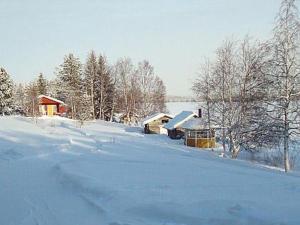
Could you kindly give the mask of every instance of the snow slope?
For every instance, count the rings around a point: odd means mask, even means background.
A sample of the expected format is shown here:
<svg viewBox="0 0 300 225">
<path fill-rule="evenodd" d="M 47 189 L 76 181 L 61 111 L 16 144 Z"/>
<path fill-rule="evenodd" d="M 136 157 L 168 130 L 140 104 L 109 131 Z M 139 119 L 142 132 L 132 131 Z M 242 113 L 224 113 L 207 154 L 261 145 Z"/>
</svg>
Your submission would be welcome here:
<svg viewBox="0 0 300 225">
<path fill-rule="evenodd" d="M 116 124 L 101 122 L 88 123 L 82 128 L 78 128 L 76 123 L 70 120 L 57 118 L 52 119 L 42 118 L 35 122 L 27 118 L 17 117 L 5 117 L 0 119 L 0 224 L 9 225 L 30 225 L 34 224 L 59 225 L 179 225 L 265 224 L 269 225 L 300 224 L 299 208 L 300 204 L 300 178 L 298 173 L 286 174 L 246 162 L 220 158 L 216 154 L 185 147 L 180 142 L 170 140 L 165 136 L 154 135 L 144 136 L 139 129 Z"/>
</svg>

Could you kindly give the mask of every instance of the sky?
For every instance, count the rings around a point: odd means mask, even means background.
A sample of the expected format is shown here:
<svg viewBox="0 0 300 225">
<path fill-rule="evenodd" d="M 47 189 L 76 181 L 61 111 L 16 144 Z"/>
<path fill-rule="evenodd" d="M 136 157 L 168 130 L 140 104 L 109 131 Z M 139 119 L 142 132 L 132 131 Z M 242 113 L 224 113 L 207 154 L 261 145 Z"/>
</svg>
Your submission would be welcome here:
<svg viewBox="0 0 300 225">
<path fill-rule="evenodd" d="M 160 76 L 165 83 L 169 95 L 191 96 L 192 81 L 196 78 L 199 68 L 205 57 L 212 57 L 217 47 L 228 37 L 242 38 L 247 34 L 255 38 L 265 39 L 271 36 L 274 19 L 279 8 L 280 0 L 46 0 L 0 0 L 0 65 L 6 69 L 16 82 L 27 82 L 33 80 L 41 71 L 49 79 L 54 78 L 55 68 L 62 63 L 65 55 L 72 52 L 84 62 L 88 53 L 93 49 L 99 54 L 105 54 L 111 64 L 115 63 L 120 57 L 130 57 L 135 64 L 145 59 L 149 61 L 154 67 L 156 75 Z"/>
</svg>

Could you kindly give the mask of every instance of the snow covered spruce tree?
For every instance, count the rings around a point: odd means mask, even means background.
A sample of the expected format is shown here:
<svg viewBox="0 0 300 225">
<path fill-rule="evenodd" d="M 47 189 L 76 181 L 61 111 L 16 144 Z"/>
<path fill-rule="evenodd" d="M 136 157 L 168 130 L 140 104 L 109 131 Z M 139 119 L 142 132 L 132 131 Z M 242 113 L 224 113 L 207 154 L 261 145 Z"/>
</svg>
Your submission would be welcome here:
<svg viewBox="0 0 300 225">
<path fill-rule="evenodd" d="M 44 77 L 43 73 L 40 73 L 38 76 L 36 83 L 37 89 L 39 95 L 46 95 L 47 93 L 47 81 Z"/>
<path fill-rule="evenodd" d="M 95 91 L 94 95 L 95 99 L 95 108 L 96 118 L 98 118 L 102 120 L 110 120 L 113 107 L 114 84 L 111 74 L 111 70 L 107 63 L 105 56 L 101 55 L 100 55 L 98 59 L 98 60 L 95 83 Z"/>
<path fill-rule="evenodd" d="M 13 90 L 13 83 L 9 75 L 5 70 L 4 68 L 0 68 L 0 115 L 3 115 L 8 114 L 11 112 L 12 108 Z"/>
<path fill-rule="evenodd" d="M 25 115 L 26 104 L 26 100 L 25 85 L 21 84 L 16 84 L 14 85 L 13 96 L 13 103 L 14 113 L 18 115 Z"/>
<path fill-rule="evenodd" d="M 111 69 L 108 64 L 105 56 L 101 55 L 97 58 L 93 50 L 89 55 L 85 66 L 84 79 L 85 83 L 86 91 L 89 97 L 91 105 L 92 116 L 94 119 L 111 120 L 113 111 L 114 91 L 114 79 L 112 79 L 112 74 Z"/>
<path fill-rule="evenodd" d="M 78 58 L 77 58 L 72 54 L 68 54 L 64 59 L 64 63 L 59 66 L 58 79 L 58 84 L 60 88 L 59 93 L 59 97 L 63 100 L 69 105 L 70 109 L 70 114 L 72 119 L 80 119 L 81 116 L 85 118 L 89 117 L 90 111 L 85 108 L 89 106 L 86 100 L 87 96 L 84 93 L 83 83 L 82 76 L 82 66 Z"/>
<path fill-rule="evenodd" d="M 98 66 L 97 59 L 96 55 L 94 51 L 91 51 L 88 56 L 87 60 L 86 61 L 84 73 L 84 82 L 85 88 L 87 93 L 90 98 L 91 108 L 92 115 L 92 119 L 96 119 L 96 115 L 95 98 L 96 79 L 97 75 Z"/>
<path fill-rule="evenodd" d="M 291 169 L 289 152 L 290 146 L 290 142 L 295 135 L 299 134 L 300 122 L 299 114 L 300 84 L 300 57 L 299 53 L 300 41 L 299 43 L 300 27 L 299 12 L 296 4 L 296 0 L 283 0 L 276 21 L 276 25 L 274 29 L 274 37 L 272 42 L 273 58 L 273 72 L 270 76 L 270 91 L 271 95 L 269 101 L 269 116 L 273 119 L 272 128 L 283 143 L 284 166 L 286 173 Z"/>
</svg>

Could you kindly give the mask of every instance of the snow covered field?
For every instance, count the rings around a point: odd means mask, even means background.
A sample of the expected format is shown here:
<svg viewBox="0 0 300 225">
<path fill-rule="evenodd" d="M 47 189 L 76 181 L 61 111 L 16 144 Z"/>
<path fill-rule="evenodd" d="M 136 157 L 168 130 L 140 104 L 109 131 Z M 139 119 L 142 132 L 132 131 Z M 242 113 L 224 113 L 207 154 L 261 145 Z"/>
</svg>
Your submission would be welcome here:
<svg viewBox="0 0 300 225">
<path fill-rule="evenodd" d="M 92 122 L 79 129 L 76 123 L 70 120 L 58 118 L 49 119 L 43 118 L 39 119 L 36 125 L 30 118 L 14 117 L 0 117 L 0 224 L 9 225 L 128 225 L 231 225 L 239 224 L 260 225 L 300 225 L 300 177 L 298 173 L 285 174 L 279 171 L 268 169 L 249 162 L 219 158 L 216 153 L 198 150 L 182 146 L 180 142 L 170 140 L 165 136 L 152 135 L 144 136 L 139 129 L 116 124 L 101 122 Z"/>
</svg>

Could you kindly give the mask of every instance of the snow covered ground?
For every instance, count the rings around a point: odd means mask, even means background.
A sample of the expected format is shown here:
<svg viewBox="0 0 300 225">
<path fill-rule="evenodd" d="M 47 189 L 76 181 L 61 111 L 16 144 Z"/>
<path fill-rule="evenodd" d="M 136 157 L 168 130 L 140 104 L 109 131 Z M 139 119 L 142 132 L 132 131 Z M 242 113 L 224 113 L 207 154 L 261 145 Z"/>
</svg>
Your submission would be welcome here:
<svg viewBox="0 0 300 225">
<path fill-rule="evenodd" d="M 216 153 L 184 147 L 180 141 L 173 141 L 164 136 L 152 135 L 144 136 L 140 129 L 121 125 L 102 122 L 90 122 L 80 129 L 74 121 L 57 118 L 41 118 L 36 123 L 29 118 L 15 117 L 1 117 L 0 125 L 0 224 L 7 225 L 71 225 L 211 225 L 233 225 L 237 224 L 262 225 L 300 225 L 300 177 L 298 173 L 285 174 L 280 171 L 265 168 L 249 162 L 220 158 Z"/>
</svg>

